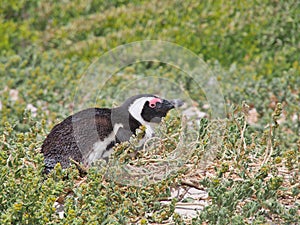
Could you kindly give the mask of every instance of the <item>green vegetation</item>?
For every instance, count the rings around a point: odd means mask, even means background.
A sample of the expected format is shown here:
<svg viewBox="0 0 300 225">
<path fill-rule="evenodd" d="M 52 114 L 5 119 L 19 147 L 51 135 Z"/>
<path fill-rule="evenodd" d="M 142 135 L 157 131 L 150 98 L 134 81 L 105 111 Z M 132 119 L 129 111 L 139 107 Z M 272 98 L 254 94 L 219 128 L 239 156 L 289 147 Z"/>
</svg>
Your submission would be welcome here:
<svg viewBox="0 0 300 225">
<path fill-rule="evenodd" d="M 277 0 L 263 1 L 134 1 L 119 0 L 109 1 L 84 1 L 2 0 L 0 6 L 0 191 L 0 224 L 128 224 L 136 222 L 140 224 L 161 223 L 172 220 L 177 224 L 266 224 L 272 222 L 276 224 L 299 224 L 300 204 L 299 172 L 300 168 L 300 50 L 300 2 L 296 0 L 286 1 Z M 200 163 L 209 137 L 212 133 L 210 118 L 201 120 L 199 148 L 176 174 L 172 174 L 160 182 L 142 187 L 124 186 L 105 178 L 105 169 L 90 168 L 86 177 L 80 178 L 75 167 L 62 171 L 59 164 L 47 179 L 43 173 L 43 157 L 39 153 L 42 142 L 47 134 L 54 125 L 73 112 L 75 90 L 80 83 L 80 79 L 92 62 L 106 52 L 117 46 L 131 42 L 150 39 L 174 42 L 194 52 L 206 61 L 217 77 L 226 101 L 228 112 L 225 130 L 222 138 L 223 144 L 212 163 L 206 167 L 207 176 L 201 175 Z M 169 66 L 158 63 L 139 63 L 122 69 L 123 76 L 115 77 L 101 95 L 106 97 L 98 101 L 97 106 L 112 106 L 116 90 L 138 74 L 177 77 L 182 76 L 182 72 Z M 181 199 L 170 198 L 171 189 L 185 184 L 192 180 L 193 185 L 207 191 L 209 195 L 208 206 L 193 219 L 186 220 L 174 212 L 176 202 Z M 205 99 L 201 91 L 187 90 L 202 109 Z M 65 217 L 60 219 L 53 206 L 55 201 L 65 202 Z M 166 123 L 170 135 L 177 132 L 178 120 L 167 117 Z M 174 143 L 165 139 L 162 144 L 167 152 L 172 150 Z M 141 152 L 132 162 L 138 164 L 145 156 Z M 122 146 L 118 146 L 115 156 L 122 155 Z M 169 205 L 162 204 L 161 199 L 170 199 Z M 131 159 L 124 155 L 124 161 Z"/>
</svg>

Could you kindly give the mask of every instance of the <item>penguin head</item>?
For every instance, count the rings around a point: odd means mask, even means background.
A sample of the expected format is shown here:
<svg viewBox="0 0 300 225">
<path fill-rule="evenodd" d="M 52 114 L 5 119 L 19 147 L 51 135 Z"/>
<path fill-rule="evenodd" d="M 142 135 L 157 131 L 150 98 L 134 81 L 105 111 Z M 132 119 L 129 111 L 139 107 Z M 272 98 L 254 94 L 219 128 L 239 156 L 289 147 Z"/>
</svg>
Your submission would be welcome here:
<svg viewBox="0 0 300 225">
<path fill-rule="evenodd" d="M 176 107 L 180 107 L 183 103 L 182 101 L 178 100 L 167 100 L 154 95 L 146 94 L 142 94 L 144 95 L 140 95 L 134 96 L 128 99 L 123 105 L 128 108 L 129 114 L 142 124 L 153 123 L 157 123 L 161 122 L 162 118 L 166 116 L 169 111 L 170 110 Z"/>
</svg>

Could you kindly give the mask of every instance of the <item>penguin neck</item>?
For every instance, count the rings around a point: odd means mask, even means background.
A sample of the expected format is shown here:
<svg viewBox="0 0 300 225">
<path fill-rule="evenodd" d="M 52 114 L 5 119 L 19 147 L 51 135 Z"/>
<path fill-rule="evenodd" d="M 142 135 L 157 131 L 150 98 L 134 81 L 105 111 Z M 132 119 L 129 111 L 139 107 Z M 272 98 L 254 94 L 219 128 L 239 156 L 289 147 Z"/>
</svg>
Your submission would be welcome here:
<svg viewBox="0 0 300 225">
<path fill-rule="evenodd" d="M 142 125 L 146 127 L 145 135 L 147 139 L 148 138 L 153 137 L 154 133 L 154 131 L 151 125 L 152 124 L 145 121 L 140 122 L 133 116 L 129 113 L 127 109 L 125 109 L 122 107 L 112 108 L 112 116 L 111 114 L 112 124 L 113 126 L 118 123 L 120 123 L 122 124 L 124 129 L 130 130 L 135 136 L 136 132 L 136 128 L 137 129 Z"/>
<path fill-rule="evenodd" d="M 136 129 L 140 127 L 141 125 L 145 126 L 145 133 L 144 140 L 141 140 L 141 144 L 143 144 L 146 139 L 154 136 L 154 133 L 153 126 L 157 124 L 155 124 L 144 121 L 144 120 L 141 122 L 135 118 L 129 112 L 129 120 L 130 128 L 133 128 L 134 130 L 135 131 L 130 130 L 135 134 Z"/>
<path fill-rule="evenodd" d="M 112 121 L 112 125 L 120 123 L 122 124 L 124 129 L 130 130 L 134 135 L 137 128 L 138 129 L 142 124 L 129 113 L 128 111 L 121 107 L 117 107 L 112 109 L 112 113 L 111 117 Z"/>
<path fill-rule="evenodd" d="M 129 127 L 131 131 L 131 132 L 135 134 L 136 129 L 138 129 L 142 124 L 137 120 L 130 114 L 129 115 Z"/>
</svg>

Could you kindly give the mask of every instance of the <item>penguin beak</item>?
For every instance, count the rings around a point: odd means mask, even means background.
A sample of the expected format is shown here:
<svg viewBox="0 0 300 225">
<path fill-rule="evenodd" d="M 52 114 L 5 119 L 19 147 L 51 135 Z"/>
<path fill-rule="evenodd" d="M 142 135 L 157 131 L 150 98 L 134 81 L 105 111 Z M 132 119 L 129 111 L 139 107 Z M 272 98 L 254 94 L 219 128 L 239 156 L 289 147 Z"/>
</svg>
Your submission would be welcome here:
<svg viewBox="0 0 300 225">
<path fill-rule="evenodd" d="M 174 100 L 170 100 L 170 103 L 176 108 L 177 108 L 181 107 L 184 103 L 185 102 L 180 99 L 172 99 Z"/>
<path fill-rule="evenodd" d="M 163 110 L 165 111 L 169 111 L 171 109 L 175 108 L 174 104 L 172 104 L 172 102 L 167 100 L 163 100 L 162 104 L 161 105 Z"/>
<path fill-rule="evenodd" d="M 165 112 L 165 113 L 174 108 L 175 108 L 179 107 L 183 105 L 183 101 L 178 99 L 170 100 L 171 101 L 163 99 L 163 101 L 157 105 L 157 109 L 160 111 Z"/>
</svg>

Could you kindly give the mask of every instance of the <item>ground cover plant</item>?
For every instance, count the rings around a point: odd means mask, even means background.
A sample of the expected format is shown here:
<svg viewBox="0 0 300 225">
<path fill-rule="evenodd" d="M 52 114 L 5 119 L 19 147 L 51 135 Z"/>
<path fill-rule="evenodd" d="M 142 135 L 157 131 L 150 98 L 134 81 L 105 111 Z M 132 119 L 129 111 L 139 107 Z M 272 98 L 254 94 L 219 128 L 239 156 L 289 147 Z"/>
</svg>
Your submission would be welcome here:
<svg viewBox="0 0 300 225">
<path fill-rule="evenodd" d="M 300 204 L 299 178 L 300 156 L 300 34 L 300 6 L 298 1 L 181 1 L 93 1 L 13 1 L 3 0 L 0 6 L 0 97 L 0 224 L 169 224 L 299 224 Z M 221 146 L 211 162 L 203 167 L 202 160 L 208 145 L 209 138 L 213 133 L 213 125 L 203 92 L 190 86 L 188 79 L 182 84 L 200 110 L 206 113 L 207 117 L 200 120 L 199 134 L 200 138 L 196 150 L 175 174 L 171 174 L 158 182 L 140 187 L 123 185 L 108 179 L 104 176 L 106 168 L 91 167 L 86 176 L 80 177 L 75 165 L 64 171 L 58 166 L 47 178 L 43 173 L 43 157 L 39 152 L 43 139 L 54 125 L 73 112 L 75 92 L 83 75 L 92 62 L 107 51 L 122 44 L 149 39 L 169 41 L 189 49 L 204 60 L 214 73 L 220 85 L 226 102 L 227 112 Z M 117 90 L 124 87 L 128 81 L 138 76 L 150 77 L 156 74 L 175 79 L 183 76 L 183 71 L 163 63 L 143 62 L 120 69 L 119 75 L 100 93 L 103 97 L 96 104 L 101 107 L 112 106 L 118 99 Z M 172 190 L 180 187 L 189 188 L 193 187 L 208 192 L 207 205 L 193 218 L 186 218 L 175 212 L 176 203 L 183 200 L 180 196 L 171 197 Z M 174 114 L 164 120 L 163 131 L 167 138 L 163 139 L 160 147 L 164 151 L 156 151 L 157 156 L 162 158 L 174 147 L 181 118 Z M 132 156 L 131 151 L 120 144 L 113 155 L 133 165 L 148 164 L 153 158 L 144 153 Z M 64 204 L 64 217 L 60 218 L 53 206 L 55 200 Z M 164 92 L 171 91 L 172 86 L 166 86 Z"/>
</svg>

